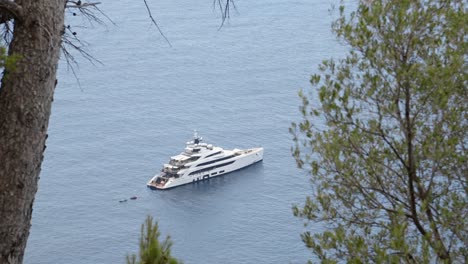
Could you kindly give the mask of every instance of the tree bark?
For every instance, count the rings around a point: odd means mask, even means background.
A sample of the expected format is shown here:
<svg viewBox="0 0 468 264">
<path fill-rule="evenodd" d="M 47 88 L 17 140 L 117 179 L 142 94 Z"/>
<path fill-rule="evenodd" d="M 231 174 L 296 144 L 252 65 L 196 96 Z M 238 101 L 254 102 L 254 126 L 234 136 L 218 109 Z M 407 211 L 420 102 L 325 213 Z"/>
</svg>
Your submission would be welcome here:
<svg viewBox="0 0 468 264">
<path fill-rule="evenodd" d="M 64 16 L 65 0 L 17 0 L 16 2 L 22 9 L 22 16 L 15 19 L 13 38 L 8 50 L 9 54 L 16 54 L 20 56 L 16 64 L 16 69 L 4 73 L 0 90 L 0 263 L 22 263 L 25 248 L 31 224 L 32 206 L 37 189 L 39 176 L 43 155 L 54 90 L 56 82 L 56 74 L 60 51 L 62 33 L 64 26 Z"/>
</svg>

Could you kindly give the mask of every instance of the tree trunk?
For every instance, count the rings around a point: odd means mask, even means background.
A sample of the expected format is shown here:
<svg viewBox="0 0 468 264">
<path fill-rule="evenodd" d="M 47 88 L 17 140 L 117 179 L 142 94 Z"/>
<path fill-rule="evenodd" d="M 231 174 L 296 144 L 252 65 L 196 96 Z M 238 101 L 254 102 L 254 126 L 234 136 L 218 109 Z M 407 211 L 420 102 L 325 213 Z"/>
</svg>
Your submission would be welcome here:
<svg viewBox="0 0 468 264">
<path fill-rule="evenodd" d="M 56 82 L 56 74 L 60 51 L 62 32 L 64 25 L 64 16 L 65 0 L 17 0 L 16 3 L 22 7 L 21 17 L 15 19 L 13 39 L 9 48 L 9 54 L 16 54 L 20 56 L 13 71 L 7 73 L 3 76 L 0 92 L 0 263 L 22 263 L 24 251 L 29 233 L 34 198 L 36 193 L 45 144 L 53 94 Z"/>
</svg>

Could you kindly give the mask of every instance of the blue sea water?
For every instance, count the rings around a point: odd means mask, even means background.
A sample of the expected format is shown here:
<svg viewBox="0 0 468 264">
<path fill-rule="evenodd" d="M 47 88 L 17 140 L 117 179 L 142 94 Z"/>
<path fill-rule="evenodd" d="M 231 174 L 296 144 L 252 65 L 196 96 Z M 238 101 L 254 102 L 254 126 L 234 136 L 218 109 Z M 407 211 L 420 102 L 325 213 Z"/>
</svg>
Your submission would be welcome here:
<svg viewBox="0 0 468 264">
<path fill-rule="evenodd" d="M 25 263 L 125 263 L 125 255 L 137 252 L 141 225 L 148 214 L 158 220 L 164 236 L 169 233 L 174 241 L 173 255 L 187 263 L 303 263 L 312 257 L 299 238 L 303 230 L 303 221 L 292 216 L 292 205 L 302 203 L 308 193 L 310 183 L 305 172 L 297 169 L 289 150 L 293 144 L 288 131 L 291 122 L 299 119 L 297 90 L 310 88 L 308 81 L 320 61 L 341 54 L 343 49 L 330 32 L 331 15 L 328 10 L 335 1 L 280 0 L 258 1 L 236 1 L 237 13 L 233 10 L 229 21 L 219 30 L 220 16 L 209 0 L 149 1 L 153 14 L 172 45 L 168 45 L 152 25 L 142 1 L 109 1 L 102 3 L 101 8 L 117 24 L 104 26 L 90 25 L 86 28 L 75 28 L 78 37 L 89 43 L 88 51 L 103 63 L 94 66 L 79 56 L 78 82 L 65 63 L 61 63 L 49 131 L 46 154 L 34 208 L 31 232 L 26 251 Z M 207 142 L 227 148 L 246 148 L 260 146 L 265 148 L 264 162 L 202 184 L 190 184 L 166 191 L 151 191 L 144 185 L 171 156 L 183 150 L 185 142 L 192 136 L 193 129 L 197 129 Z M 86 21 L 81 17 L 69 16 L 67 23 L 78 25 Z M 132 196 L 139 198 L 124 203 L 118 201 Z"/>
</svg>

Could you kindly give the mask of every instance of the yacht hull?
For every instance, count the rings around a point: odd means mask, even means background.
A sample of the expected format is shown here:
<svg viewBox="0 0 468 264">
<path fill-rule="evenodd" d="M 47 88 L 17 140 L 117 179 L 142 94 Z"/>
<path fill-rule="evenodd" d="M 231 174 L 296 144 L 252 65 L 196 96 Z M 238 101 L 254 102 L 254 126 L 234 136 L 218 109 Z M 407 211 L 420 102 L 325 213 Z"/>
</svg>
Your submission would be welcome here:
<svg viewBox="0 0 468 264">
<path fill-rule="evenodd" d="M 206 170 L 206 169 L 199 173 L 195 172 L 187 172 L 183 175 L 178 178 L 173 178 L 169 179 L 166 183 L 162 184 L 157 184 L 155 180 L 159 175 L 154 176 L 147 184 L 148 187 L 152 189 L 160 189 L 158 190 L 168 189 L 187 184 L 206 180 L 232 172 L 236 171 L 254 164 L 263 160 L 263 148 L 259 147 L 260 148 L 254 148 L 242 151 L 242 154 L 236 156 L 231 159 L 227 160 L 220 165 L 224 166 L 216 166 L 210 170 Z M 222 165 L 227 163 L 227 165 Z"/>
</svg>

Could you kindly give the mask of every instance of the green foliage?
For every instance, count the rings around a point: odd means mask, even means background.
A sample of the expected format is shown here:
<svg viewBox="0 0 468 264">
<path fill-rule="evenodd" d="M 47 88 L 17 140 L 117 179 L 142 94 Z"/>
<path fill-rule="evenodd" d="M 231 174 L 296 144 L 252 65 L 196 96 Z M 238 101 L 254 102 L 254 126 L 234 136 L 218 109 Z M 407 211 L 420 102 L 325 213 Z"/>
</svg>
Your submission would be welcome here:
<svg viewBox="0 0 468 264">
<path fill-rule="evenodd" d="M 16 63 L 20 57 L 17 55 L 12 55 L 8 56 L 7 53 L 6 48 L 4 47 L 0 47 L 0 68 L 5 68 L 5 72 L 9 72 L 14 71 L 16 67 Z"/>
<path fill-rule="evenodd" d="M 8 58 L 6 54 L 6 50 L 5 47 L 0 47 L 0 67 L 4 67 L 6 63 Z"/>
<path fill-rule="evenodd" d="M 468 260 L 468 205 L 467 201 L 468 181 L 468 161 L 466 155 L 468 123 L 467 58 L 467 34 L 468 18 L 464 1 L 450 1 L 377 0 L 360 2 L 357 10 L 345 16 L 344 7 L 340 7 L 340 16 L 333 24 L 333 32 L 351 49 L 344 59 L 323 61 L 319 68 L 320 73 L 312 76 L 311 83 L 315 89 L 300 92 L 302 121 L 290 128 L 296 143 L 293 153 L 299 167 L 310 170 L 312 190 L 303 207 L 293 207 L 294 215 L 323 227 L 327 231 L 301 234 L 306 245 L 322 263 L 335 263 L 344 261 L 351 263 L 462 263 Z"/>
<path fill-rule="evenodd" d="M 134 253 L 131 257 L 127 255 L 127 264 L 174 264 L 183 263 L 171 256 L 171 249 L 172 243 L 168 235 L 162 243 L 159 241 L 160 233 L 158 227 L 158 223 L 154 221 L 154 225 L 152 216 L 148 216 L 144 224 L 142 225 L 141 230 L 140 245 L 139 258 L 137 261 L 137 257 Z"/>
</svg>

